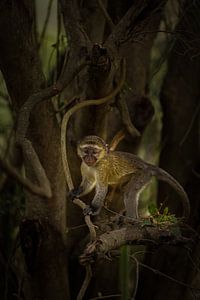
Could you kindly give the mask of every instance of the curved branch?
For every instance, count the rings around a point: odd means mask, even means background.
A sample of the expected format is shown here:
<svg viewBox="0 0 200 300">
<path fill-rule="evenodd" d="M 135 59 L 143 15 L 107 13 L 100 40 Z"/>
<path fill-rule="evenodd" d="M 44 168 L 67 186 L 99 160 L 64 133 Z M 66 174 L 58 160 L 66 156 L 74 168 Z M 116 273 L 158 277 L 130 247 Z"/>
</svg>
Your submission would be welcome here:
<svg viewBox="0 0 200 300">
<path fill-rule="evenodd" d="M 136 137 L 140 137 L 140 133 L 133 124 L 131 120 L 127 105 L 124 98 L 123 100 L 120 96 L 117 102 L 118 107 L 121 115 L 122 121 L 128 133 L 134 138 Z"/>
<path fill-rule="evenodd" d="M 38 189 L 39 189 L 43 190 L 43 194 L 48 198 L 51 198 L 52 196 L 51 186 L 49 180 L 43 167 L 36 152 L 33 147 L 31 141 L 27 140 L 29 139 L 24 138 L 23 143 L 21 146 L 23 153 L 24 161 L 28 163 L 31 168 L 34 175 L 36 176 L 38 184 Z"/>
<path fill-rule="evenodd" d="M 119 131 L 118 131 L 114 137 L 113 138 L 110 144 L 109 149 L 112 151 L 114 151 L 118 145 L 121 141 L 122 140 L 124 139 L 125 135 L 125 133 L 123 129 Z"/>
<path fill-rule="evenodd" d="M 33 184 L 30 180 L 24 178 L 14 167 L 10 165 L 7 161 L 0 157 L 0 168 L 9 175 L 15 179 L 21 184 L 28 190 L 32 193 L 39 196 L 44 197 L 51 197 L 51 195 L 50 191 L 47 192 L 42 188 L 37 185 Z"/>
<path fill-rule="evenodd" d="M 34 148 L 31 143 L 26 137 L 27 130 L 29 125 L 29 121 L 31 112 L 36 105 L 45 100 L 47 100 L 51 97 L 54 96 L 62 91 L 64 87 L 68 85 L 73 79 L 87 64 L 83 64 L 68 77 L 68 81 L 64 84 L 62 84 L 62 75 L 56 84 L 52 86 L 38 92 L 30 96 L 20 109 L 16 134 L 16 144 L 22 149 L 24 160 L 29 162 L 33 172 L 37 179 L 38 183 L 38 188 L 36 185 L 32 192 L 37 189 L 37 195 L 42 195 L 48 198 L 52 197 L 51 187 L 45 171 Z"/>
<path fill-rule="evenodd" d="M 86 275 L 84 281 L 80 290 L 77 297 L 77 300 L 82 300 L 84 296 L 89 284 L 92 277 L 92 272 L 91 265 L 87 265 L 86 268 Z"/>
</svg>

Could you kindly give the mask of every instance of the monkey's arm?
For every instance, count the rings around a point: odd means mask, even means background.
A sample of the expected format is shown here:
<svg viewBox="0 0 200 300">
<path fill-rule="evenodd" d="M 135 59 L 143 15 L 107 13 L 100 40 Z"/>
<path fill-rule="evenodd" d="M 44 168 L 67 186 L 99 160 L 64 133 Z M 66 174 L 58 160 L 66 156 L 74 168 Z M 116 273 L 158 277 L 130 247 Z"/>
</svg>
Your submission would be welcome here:
<svg viewBox="0 0 200 300">
<path fill-rule="evenodd" d="M 69 193 L 69 196 L 71 200 L 72 200 L 77 197 L 81 197 L 85 195 L 86 195 L 92 191 L 95 186 L 95 181 L 91 181 L 87 179 L 89 178 L 84 177 L 82 180 L 81 184 L 76 188 L 72 189 Z"/>
<path fill-rule="evenodd" d="M 89 214 L 90 215 L 98 215 L 103 205 L 105 197 L 106 197 L 108 190 L 108 185 L 100 183 L 99 182 L 96 186 L 96 192 L 91 204 L 92 205 L 89 205 L 85 208 L 84 213 L 85 215 Z"/>
<path fill-rule="evenodd" d="M 72 189 L 69 194 L 70 199 L 72 200 L 77 197 L 81 197 L 88 194 L 89 193 L 94 189 L 95 185 L 95 178 L 89 174 L 88 173 L 86 169 L 85 171 L 85 167 L 84 164 L 81 164 L 81 168 L 82 180 L 80 184 L 77 188 Z"/>
</svg>

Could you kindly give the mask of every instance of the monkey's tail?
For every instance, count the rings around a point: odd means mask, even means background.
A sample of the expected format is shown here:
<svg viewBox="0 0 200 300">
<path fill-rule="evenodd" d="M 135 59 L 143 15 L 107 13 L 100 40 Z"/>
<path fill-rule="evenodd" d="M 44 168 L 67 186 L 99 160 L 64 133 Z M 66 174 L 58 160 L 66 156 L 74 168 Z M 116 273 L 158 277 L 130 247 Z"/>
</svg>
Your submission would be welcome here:
<svg viewBox="0 0 200 300">
<path fill-rule="evenodd" d="M 185 191 L 178 181 L 171 175 L 167 172 L 160 168 L 156 167 L 152 166 L 154 165 L 149 165 L 150 168 L 152 172 L 152 175 L 157 177 L 159 179 L 166 182 L 174 188 L 180 196 L 182 200 L 183 208 L 183 216 L 184 220 L 187 220 L 189 218 L 190 212 L 190 204 L 189 199 Z"/>
</svg>

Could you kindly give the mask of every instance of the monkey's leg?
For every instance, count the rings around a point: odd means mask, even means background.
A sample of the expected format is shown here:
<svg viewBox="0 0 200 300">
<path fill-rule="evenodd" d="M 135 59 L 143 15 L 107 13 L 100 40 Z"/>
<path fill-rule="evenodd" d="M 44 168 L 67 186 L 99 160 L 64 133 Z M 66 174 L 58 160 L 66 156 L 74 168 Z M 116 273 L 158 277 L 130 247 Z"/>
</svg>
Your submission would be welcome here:
<svg viewBox="0 0 200 300">
<path fill-rule="evenodd" d="M 151 178 L 151 175 L 144 171 L 143 172 L 139 174 L 137 173 L 132 175 L 131 179 L 125 187 L 124 194 L 124 201 L 126 212 L 126 216 L 131 218 L 134 219 L 138 219 L 139 217 L 138 210 L 138 206 L 139 196 L 142 191 L 146 186 L 149 182 Z"/>
</svg>

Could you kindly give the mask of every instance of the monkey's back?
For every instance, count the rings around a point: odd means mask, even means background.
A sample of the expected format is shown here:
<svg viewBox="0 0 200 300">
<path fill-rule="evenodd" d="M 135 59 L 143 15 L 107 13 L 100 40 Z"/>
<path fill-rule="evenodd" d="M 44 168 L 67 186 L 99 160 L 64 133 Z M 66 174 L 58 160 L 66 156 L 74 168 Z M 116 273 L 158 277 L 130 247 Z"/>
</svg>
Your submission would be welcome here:
<svg viewBox="0 0 200 300">
<path fill-rule="evenodd" d="M 107 174 L 106 179 L 107 183 L 113 185 L 111 184 L 116 184 L 122 181 L 124 177 L 126 177 L 131 174 L 137 173 L 146 168 L 146 163 L 143 161 L 138 157 L 130 153 L 123 152 L 117 151 L 110 151 L 101 161 L 99 168 L 105 171 L 105 174 Z"/>
</svg>

